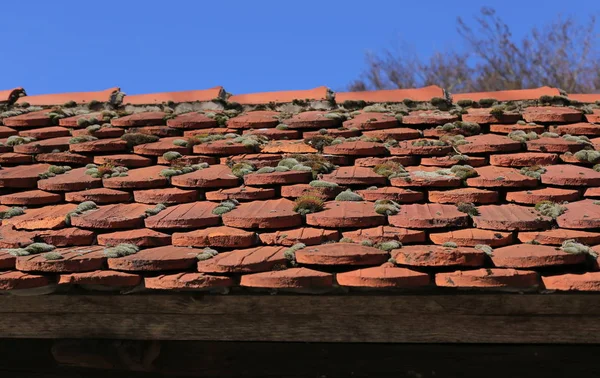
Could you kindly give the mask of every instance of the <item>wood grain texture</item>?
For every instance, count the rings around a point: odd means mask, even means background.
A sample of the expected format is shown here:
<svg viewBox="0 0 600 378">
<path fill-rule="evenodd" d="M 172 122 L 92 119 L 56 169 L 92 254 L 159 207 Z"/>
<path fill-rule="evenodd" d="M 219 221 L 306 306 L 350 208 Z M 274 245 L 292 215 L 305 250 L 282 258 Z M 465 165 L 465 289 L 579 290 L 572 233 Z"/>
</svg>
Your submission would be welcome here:
<svg viewBox="0 0 600 378">
<path fill-rule="evenodd" d="M 54 295 L 35 297 L 0 296 L 0 338 L 107 338 L 141 340 L 273 341 L 322 342 L 444 343 L 600 343 L 600 295 L 517 295 L 513 294 L 427 295 L 358 295 L 337 296 L 263 295 L 228 296 L 185 294 L 155 295 L 157 294 L 124 296 L 106 295 Z"/>
</svg>

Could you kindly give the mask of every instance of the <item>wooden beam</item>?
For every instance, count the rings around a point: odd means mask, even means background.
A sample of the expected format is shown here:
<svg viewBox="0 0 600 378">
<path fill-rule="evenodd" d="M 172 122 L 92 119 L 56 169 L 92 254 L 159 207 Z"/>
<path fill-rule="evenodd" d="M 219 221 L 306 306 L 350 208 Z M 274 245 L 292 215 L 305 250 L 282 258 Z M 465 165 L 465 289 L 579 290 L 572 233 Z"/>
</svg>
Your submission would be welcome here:
<svg viewBox="0 0 600 378">
<path fill-rule="evenodd" d="M 32 297 L 0 296 L 0 338 L 99 338 L 145 340 L 269 341 L 326 342 L 437 343 L 600 343 L 600 296 L 579 294 L 559 295 L 474 294 L 462 295 L 344 295 L 337 296 L 267 295 L 208 295 L 188 294 L 106 295 L 75 295 L 70 294 Z"/>
<path fill-rule="evenodd" d="M 297 377 L 404 377 L 409 378 L 470 377 L 503 378 L 510 377 L 567 376 L 586 377 L 597 376 L 596 356 L 600 353 L 600 346 L 562 345 L 526 345 L 418 344 L 298 343 L 254 343 L 232 342 L 166 341 L 161 342 L 100 340 L 55 340 L 6 339 L 0 341 L 0 376 L 13 377 L 67 378 L 96 377 L 132 378 L 141 377 Z"/>
</svg>

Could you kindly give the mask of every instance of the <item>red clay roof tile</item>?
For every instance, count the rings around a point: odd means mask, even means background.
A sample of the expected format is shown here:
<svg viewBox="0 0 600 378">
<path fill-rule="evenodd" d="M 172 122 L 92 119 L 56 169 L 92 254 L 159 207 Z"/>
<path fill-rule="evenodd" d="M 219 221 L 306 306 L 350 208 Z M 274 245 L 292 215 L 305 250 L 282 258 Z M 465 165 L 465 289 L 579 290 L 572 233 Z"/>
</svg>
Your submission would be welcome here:
<svg viewBox="0 0 600 378">
<path fill-rule="evenodd" d="M 480 267 L 484 265 L 486 253 L 478 249 L 467 247 L 447 247 L 436 245 L 411 245 L 396 249 L 391 252 L 393 258 L 397 264 L 403 265 L 425 267 L 452 267 L 456 266 L 471 267 Z"/>
<path fill-rule="evenodd" d="M 45 106 L 62 105 L 71 101 L 73 101 L 78 104 L 85 104 L 94 101 L 116 103 L 121 88 L 115 87 L 100 91 L 86 92 L 76 92 L 53 94 L 31 95 L 21 97 L 17 100 L 17 104 L 27 103 L 31 105 L 40 106 Z"/>
<path fill-rule="evenodd" d="M 493 253 L 491 257 L 493 262 L 496 267 L 514 268 L 526 269 L 559 265 L 578 264 L 584 263 L 586 259 L 586 255 L 582 253 L 578 254 L 570 253 L 564 251 L 559 248 L 550 246 L 527 244 L 518 244 L 494 249 Z"/>
<path fill-rule="evenodd" d="M 176 103 L 193 102 L 200 102 L 211 101 L 215 99 L 219 99 L 224 100 L 225 94 L 223 87 L 217 86 L 212 88 L 203 90 L 196 90 L 172 92 L 165 92 L 146 94 L 126 95 L 122 103 L 130 105 L 152 105 L 172 102 Z"/>
<path fill-rule="evenodd" d="M 356 287 L 381 288 L 391 289 L 392 288 L 411 288 L 428 286 L 430 283 L 430 278 L 428 274 L 415 271 L 405 268 L 396 267 L 389 264 L 385 264 L 381 266 L 361 269 L 337 274 L 336 279 L 339 285 L 343 286 Z"/>
<path fill-rule="evenodd" d="M 337 103 L 342 105 L 346 101 L 364 101 L 367 103 L 399 103 L 404 101 L 405 99 L 417 102 L 426 102 L 430 101 L 434 98 L 445 98 L 445 94 L 443 89 L 434 85 L 416 89 L 403 89 L 381 90 L 371 91 L 349 92 L 338 92 L 335 97 Z"/>
<path fill-rule="evenodd" d="M 494 99 L 498 101 L 511 101 L 532 100 L 536 100 L 543 96 L 557 96 L 561 95 L 560 91 L 556 88 L 545 86 L 537 88 L 529 89 L 508 90 L 502 91 L 484 92 L 462 93 L 452 94 L 452 99 L 455 103 L 461 100 L 469 100 L 478 101 L 482 99 Z"/>
<path fill-rule="evenodd" d="M 528 289 L 535 289 L 539 284 L 539 276 L 535 271 L 508 269 L 489 269 L 485 268 L 476 270 L 460 271 L 449 273 L 440 273 L 436 274 L 435 281 L 436 285 L 442 287 L 471 288 L 480 288 L 495 289 L 514 290 L 516 291 Z"/>
<path fill-rule="evenodd" d="M 197 260 L 196 257 L 201 250 L 189 248 L 185 248 L 170 246 L 162 246 L 142 250 L 134 254 L 122 257 L 108 259 L 108 267 L 115 270 L 139 272 L 152 271 L 162 271 L 185 270 L 191 268 Z"/>
<path fill-rule="evenodd" d="M 242 276 L 240 286 L 250 287 L 276 289 L 307 289 L 310 291 L 320 289 L 325 289 L 330 288 L 333 284 L 333 277 L 331 274 L 301 267 L 290 269 L 252 274 Z"/>
<path fill-rule="evenodd" d="M 253 105 L 275 103 L 288 103 L 294 100 L 299 100 L 304 101 L 308 100 L 325 101 L 331 99 L 331 94 L 328 88 L 324 86 L 323 86 L 307 90 L 285 91 L 280 91 L 256 93 L 233 95 L 227 101 L 247 105 Z"/>
</svg>

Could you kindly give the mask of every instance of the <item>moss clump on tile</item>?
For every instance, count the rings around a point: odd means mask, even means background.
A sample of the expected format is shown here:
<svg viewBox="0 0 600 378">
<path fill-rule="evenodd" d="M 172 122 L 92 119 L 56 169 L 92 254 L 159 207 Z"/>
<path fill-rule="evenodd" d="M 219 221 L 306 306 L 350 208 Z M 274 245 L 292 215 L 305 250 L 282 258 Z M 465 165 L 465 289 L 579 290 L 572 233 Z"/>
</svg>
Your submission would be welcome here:
<svg viewBox="0 0 600 378">
<path fill-rule="evenodd" d="M 457 205 L 457 210 L 470 216 L 477 216 L 479 215 L 479 211 L 475 205 L 473 203 L 459 202 Z"/>
<path fill-rule="evenodd" d="M 566 211 L 566 207 L 554 202 L 548 201 L 541 201 L 535 205 L 535 209 L 541 214 L 555 219 L 561 215 Z"/>
<path fill-rule="evenodd" d="M 67 226 L 71 226 L 71 217 L 79 215 L 87 211 L 89 211 L 97 208 L 97 205 L 92 201 L 84 201 L 77 206 L 77 208 L 70 212 L 65 216 L 65 221 Z"/>
<path fill-rule="evenodd" d="M 305 215 L 311 213 L 315 213 L 324 210 L 324 201 L 320 198 L 314 195 L 307 194 L 299 197 L 295 200 L 295 204 L 293 210 L 301 215 Z"/>
<path fill-rule="evenodd" d="M 25 214 L 25 208 L 23 207 L 18 207 L 14 206 L 16 207 L 12 207 L 5 211 L 1 211 L 0 214 L 0 218 L 3 219 L 9 219 L 15 216 L 17 216 Z"/>
<path fill-rule="evenodd" d="M 286 158 L 279 161 L 278 166 L 284 166 L 290 169 L 291 169 L 295 166 L 300 164 L 299 161 L 293 158 Z"/>
<path fill-rule="evenodd" d="M 470 107 L 474 105 L 474 101 L 469 99 L 463 99 L 457 101 L 457 105 L 461 107 Z"/>
<path fill-rule="evenodd" d="M 546 137 L 551 138 L 559 138 L 560 136 L 559 134 L 552 132 L 545 132 L 540 135 L 540 136 L 546 138 Z"/>
<path fill-rule="evenodd" d="M 163 159 L 170 162 L 174 160 L 180 159 L 182 157 L 181 153 L 174 151 L 170 151 L 166 152 L 162 155 Z"/>
<path fill-rule="evenodd" d="M 319 154 L 295 154 L 289 157 L 298 161 L 302 165 L 307 166 L 311 168 L 314 180 L 320 174 L 324 174 L 329 173 L 335 169 L 335 165 L 328 161 L 326 158 Z"/>
<path fill-rule="evenodd" d="M 401 164 L 391 161 L 389 161 L 384 163 L 378 164 L 373 167 L 373 171 L 378 174 L 385 177 L 389 178 L 409 176 L 409 174 L 404 168 Z"/>
<path fill-rule="evenodd" d="M 45 243 L 37 242 L 31 244 L 24 248 L 29 254 L 37 254 L 42 253 L 49 252 L 53 251 L 56 247 L 53 245 Z"/>
<path fill-rule="evenodd" d="M 278 130 L 288 130 L 289 128 L 289 126 L 285 124 L 282 123 L 276 126 L 277 131 Z"/>
<path fill-rule="evenodd" d="M 135 146 L 150 143 L 156 142 L 160 139 L 157 135 L 146 134 L 134 132 L 129 132 L 131 133 L 126 133 L 121 136 L 121 140 L 126 141 L 129 149 L 133 148 Z"/>
<path fill-rule="evenodd" d="M 340 193 L 335 197 L 335 201 L 364 201 L 363 197 L 349 189 L 346 190 Z"/>
<path fill-rule="evenodd" d="M 457 121 L 452 123 L 447 123 L 442 126 L 435 127 L 436 129 L 445 131 L 451 133 L 456 133 L 468 136 L 480 134 L 481 130 L 481 126 L 478 124 L 473 122 Z"/>
<path fill-rule="evenodd" d="M 297 243 L 288 248 L 284 251 L 284 257 L 290 262 L 292 266 L 296 266 L 296 258 L 295 253 L 299 250 L 306 248 L 306 244 L 302 243 Z"/>
<path fill-rule="evenodd" d="M 203 251 L 199 253 L 196 257 L 198 261 L 205 261 L 210 259 L 217 255 L 218 255 L 219 252 L 217 250 L 207 247 L 201 250 Z"/>
<path fill-rule="evenodd" d="M 338 240 L 339 243 L 354 243 L 354 240 L 350 238 L 346 237 L 344 237 Z"/>
<path fill-rule="evenodd" d="M 312 172 L 312 168 L 302 164 L 298 164 L 291 168 L 292 171 L 307 172 Z M 278 168 L 280 168 L 279 166 Z"/>
<path fill-rule="evenodd" d="M 339 112 L 331 112 L 329 113 L 324 114 L 324 117 L 330 119 L 343 121 L 346 120 L 346 115 Z"/>
<path fill-rule="evenodd" d="M 56 175 L 63 174 L 73 169 L 69 166 L 60 166 L 52 165 L 46 170 L 48 171 L 38 174 L 39 179 L 46 179 L 51 177 L 55 177 Z"/>
<path fill-rule="evenodd" d="M 159 213 L 167 208 L 167 206 L 161 203 L 158 203 L 154 208 L 150 208 L 145 210 L 146 215 L 149 216 L 155 215 Z"/>
<path fill-rule="evenodd" d="M 176 146 L 184 147 L 188 147 L 189 143 L 187 140 L 183 139 L 175 139 L 174 141 L 173 139 L 173 144 Z"/>
<path fill-rule="evenodd" d="M 47 260 L 60 260 L 64 258 L 63 255 L 57 252 L 49 252 L 42 254 L 42 257 Z"/>
<path fill-rule="evenodd" d="M 505 108 L 501 106 L 494 106 L 490 111 L 489 113 L 495 117 L 500 117 L 505 114 Z"/>
<path fill-rule="evenodd" d="M 24 137 L 16 135 L 11 135 L 13 136 L 9 136 L 4 144 L 8 146 L 13 146 L 25 144 L 30 143 L 37 140 L 35 139 L 37 138 L 29 137 Z"/>
<path fill-rule="evenodd" d="M 588 254 L 595 258 L 599 255 L 589 247 L 582 244 L 573 239 L 570 239 L 563 242 L 560 249 L 567 253 L 574 254 Z"/>
<path fill-rule="evenodd" d="M 104 253 L 106 257 L 111 258 L 117 258 L 132 255 L 139 252 L 140 248 L 137 245 L 129 243 L 121 243 L 116 246 L 107 248 L 104 249 Z"/>
<path fill-rule="evenodd" d="M 568 134 L 564 134 L 562 138 L 568 141 L 575 142 L 579 144 L 582 144 L 590 146 L 592 145 L 592 143 L 588 137 L 582 135 L 580 136 L 576 136 Z"/>
<path fill-rule="evenodd" d="M 169 168 L 163 169 L 159 174 L 159 175 L 168 179 L 174 176 L 190 173 L 195 171 L 204 169 L 208 167 L 208 163 L 199 163 L 201 164 L 185 165 L 173 165 Z"/>
<path fill-rule="evenodd" d="M 318 188 L 336 188 L 340 186 L 337 183 L 320 180 L 314 180 L 309 183 L 309 184 L 311 187 Z"/>
<path fill-rule="evenodd" d="M 366 239 L 360 242 L 361 245 L 366 246 L 373 247 L 375 244 L 372 240 Z"/>
<path fill-rule="evenodd" d="M 490 256 L 493 255 L 493 250 L 491 246 L 483 244 L 478 244 L 474 246 L 475 249 L 483 251 L 485 253 Z"/>
<path fill-rule="evenodd" d="M 230 199 L 222 202 L 216 207 L 213 209 L 212 213 L 216 215 L 221 215 L 227 213 L 236 208 L 236 207 L 239 203 L 238 201 L 234 199 Z"/>
<path fill-rule="evenodd" d="M 457 161 L 462 162 L 468 161 L 470 159 L 469 156 L 461 154 L 458 154 L 451 156 L 450 159 L 453 160 Z"/>
<path fill-rule="evenodd" d="M 497 101 L 496 99 L 488 98 L 483 98 L 485 99 L 480 99 L 478 102 L 480 106 L 485 108 L 490 107 L 496 103 Z"/>
<path fill-rule="evenodd" d="M 384 242 L 378 243 L 375 247 L 381 250 L 388 252 L 402 247 L 402 245 L 399 241 L 395 240 L 390 240 Z"/>
<path fill-rule="evenodd" d="M 89 175 L 94 178 L 101 178 L 106 179 L 116 177 L 126 177 L 128 174 L 128 168 L 120 166 L 115 166 L 109 163 L 106 163 L 101 165 L 89 164 L 85 167 L 87 168 L 85 172 L 86 175 Z"/>
<path fill-rule="evenodd" d="M 235 176 L 240 178 L 254 171 L 256 167 L 252 164 L 248 162 L 243 161 L 235 164 L 231 167 L 232 172 Z"/>
<path fill-rule="evenodd" d="M 312 147 L 321 152 L 323 151 L 324 147 L 332 145 L 334 138 L 330 136 L 324 135 L 316 135 L 309 138 L 305 138 L 304 143 Z"/>
<path fill-rule="evenodd" d="M 387 199 L 380 199 L 375 201 L 375 203 L 374 208 L 376 213 L 383 215 L 396 215 L 400 210 L 400 205 L 397 203 L 391 200 Z"/>
<path fill-rule="evenodd" d="M 600 172 L 600 164 L 597 164 L 593 166 L 592 169 L 595 171 Z"/>
<path fill-rule="evenodd" d="M 261 168 L 256 171 L 257 174 L 267 174 L 276 172 L 276 171 L 275 167 L 266 166 Z"/>
<path fill-rule="evenodd" d="M 581 150 L 573 154 L 574 157 L 580 161 L 585 162 L 593 163 L 594 164 L 599 162 L 600 160 L 600 151 L 592 150 Z"/>
<path fill-rule="evenodd" d="M 98 138 L 94 136 L 90 135 L 80 135 L 82 136 L 73 137 L 69 139 L 69 144 L 76 144 L 88 142 L 98 140 Z"/>
<path fill-rule="evenodd" d="M 525 131 L 521 130 L 516 130 L 509 133 L 508 136 L 511 139 L 518 142 L 524 143 L 530 140 L 540 139 L 539 138 L 538 134 L 532 131 L 527 133 Z"/>
<path fill-rule="evenodd" d="M 448 248 L 458 248 L 458 247 L 457 243 L 453 242 L 446 242 L 442 244 L 443 247 Z"/>
<path fill-rule="evenodd" d="M 104 126 L 97 124 L 93 125 L 91 125 L 86 127 L 86 131 L 90 134 L 92 135 L 96 132 L 100 130 Z"/>
<path fill-rule="evenodd" d="M 12 248 L 10 249 L 6 249 L 5 251 L 11 255 L 17 257 L 24 256 L 28 256 L 31 254 L 28 252 L 23 248 Z"/>
<path fill-rule="evenodd" d="M 411 141 L 411 145 L 417 147 L 442 146 L 445 146 L 449 145 L 445 142 L 441 140 L 420 139 L 412 142 Z"/>
<path fill-rule="evenodd" d="M 474 177 L 477 177 L 478 175 L 477 171 L 471 166 L 467 165 L 455 165 L 451 167 L 450 171 L 457 177 L 463 180 Z"/>
<path fill-rule="evenodd" d="M 519 172 L 524 175 L 530 177 L 538 179 L 538 180 L 541 179 L 541 175 L 543 174 L 547 171 L 544 167 L 537 165 L 534 166 L 526 167 L 521 168 Z"/>
</svg>

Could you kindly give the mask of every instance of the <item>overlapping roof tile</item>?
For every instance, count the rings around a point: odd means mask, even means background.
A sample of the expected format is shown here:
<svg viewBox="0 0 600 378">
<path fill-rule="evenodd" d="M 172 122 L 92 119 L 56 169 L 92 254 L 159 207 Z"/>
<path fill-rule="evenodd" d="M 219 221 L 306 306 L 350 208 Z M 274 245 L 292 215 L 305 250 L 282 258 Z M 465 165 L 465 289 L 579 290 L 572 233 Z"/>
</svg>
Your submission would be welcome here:
<svg viewBox="0 0 600 378">
<path fill-rule="evenodd" d="M 419 89 L 334 93 L 325 87 L 306 90 L 230 95 L 221 87 L 193 91 L 127 95 L 115 87 L 104 91 L 27 96 L 21 88 L 0 91 L 0 290 L 52 291 L 56 287 L 108 287 L 126 290 L 199 291 L 218 293 L 264 290 L 315 293 L 361 290 L 407 290 L 600 291 L 597 257 L 600 250 L 600 114 L 599 95 L 569 95 L 555 88 L 450 95 L 437 85 Z"/>
</svg>

